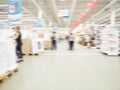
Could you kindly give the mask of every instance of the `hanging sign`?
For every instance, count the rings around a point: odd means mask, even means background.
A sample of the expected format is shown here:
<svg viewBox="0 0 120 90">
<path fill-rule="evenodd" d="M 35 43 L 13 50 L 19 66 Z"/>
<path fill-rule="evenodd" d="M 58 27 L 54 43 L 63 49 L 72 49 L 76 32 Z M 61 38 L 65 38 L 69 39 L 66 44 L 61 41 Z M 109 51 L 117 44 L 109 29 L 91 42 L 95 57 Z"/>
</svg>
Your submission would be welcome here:
<svg viewBox="0 0 120 90">
<path fill-rule="evenodd" d="M 71 32 L 77 27 L 78 27 L 78 26 L 82 21 L 83 23 L 84 18 L 80 17 L 73 25 L 71 29 L 68 31 Z"/>
<path fill-rule="evenodd" d="M 32 23 L 35 28 L 44 28 L 46 25 L 45 19 L 43 18 L 39 19 L 36 20 Z"/>
<path fill-rule="evenodd" d="M 90 1 L 87 3 L 87 7 L 92 8 L 97 8 L 98 7 L 98 3 L 95 1 Z"/>
<path fill-rule="evenodd" d="M 84 18 L 80 17 L 77 21 L 79 23 L 83 22 Z"/>
<path fill-rule="evenodd" d="M 73 24 L 73 25 L 71 29 L 68 31 L 71 32 L 81 23 L 77 21 Z"/>
<path fill-rule="evenodd" d="M 15 26 L 13 25 L 20 24 L 21 23 L 22 9 L 22 0 L 8 0 L 8 17 L 10 25 L 11 26 Z"/>
<path fill-rule="evenodd" d="M 69 17 L 70 15 L 70 14 L 69 10 L 65 9 L 58 9 L 58 17 Z"/>
<path fill-rule="evenodd" d="M 89 15 L 89 13 L 87 12 L 81 12 L 80 15 L 84 17 L 90 16 Z"/>
</svg>

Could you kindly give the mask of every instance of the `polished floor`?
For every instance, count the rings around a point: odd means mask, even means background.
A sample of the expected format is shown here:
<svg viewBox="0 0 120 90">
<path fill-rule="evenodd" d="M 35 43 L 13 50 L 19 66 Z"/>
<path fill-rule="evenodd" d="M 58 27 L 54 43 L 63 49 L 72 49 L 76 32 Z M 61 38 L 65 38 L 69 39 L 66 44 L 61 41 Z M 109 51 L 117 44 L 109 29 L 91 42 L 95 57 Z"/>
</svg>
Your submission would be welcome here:
<svg viewBox="0 0 120 90">
<path fill-rule="evenodd" d="M 77 45 L 75 46 L 75 50 L 73 51 L 68 51 L 67 44 L 63 44 L 61 43 L 58 48 L 60 48 L 58 50 L 54 51 L 47 51 L 42 54 L 44 55 L 38 56 L 25 56 L 24 59 L 25 60 L 24 62 L 20 64 L 20 71 L 18 72 L 8 80 L 0 85 L 0 90 L 120 90 L 120 57 L 111 57 L 101 54 L 98 50 L 94 49 L 89 49 L 86 47 L 81 46 Z"/>
</svg>

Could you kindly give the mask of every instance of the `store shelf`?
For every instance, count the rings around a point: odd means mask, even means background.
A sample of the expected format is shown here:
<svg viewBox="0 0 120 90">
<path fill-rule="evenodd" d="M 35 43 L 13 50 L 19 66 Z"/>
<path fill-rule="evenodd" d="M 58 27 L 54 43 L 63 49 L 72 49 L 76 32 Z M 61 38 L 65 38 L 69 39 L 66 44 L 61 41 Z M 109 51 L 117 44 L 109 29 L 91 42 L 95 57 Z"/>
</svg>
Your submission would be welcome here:
<svg viewBox="0 0 120 90">
<path fill-rule="evenodd" d="M 108 55 L 119 55 L 120 54 L 119 49 L 120 51 L 119 43 L 120 45 L 119 36 L 120 36 L 119 33 L 119 27 L 115 26 L 117 27 L 107 27 L 102 30 L 101 38 L 102 42 L 101 47 L 100 46 L 101 50 L 99 50 L 103 53 L 106 53 Z"/>
</svg>

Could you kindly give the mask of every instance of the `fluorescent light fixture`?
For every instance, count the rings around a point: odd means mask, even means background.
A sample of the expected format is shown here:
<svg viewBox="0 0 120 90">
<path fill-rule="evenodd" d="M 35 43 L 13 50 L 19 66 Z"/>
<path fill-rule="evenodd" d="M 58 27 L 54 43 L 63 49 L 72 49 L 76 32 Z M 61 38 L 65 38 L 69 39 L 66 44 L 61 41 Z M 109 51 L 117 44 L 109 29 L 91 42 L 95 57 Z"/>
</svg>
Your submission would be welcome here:
<svg viewBox="0 0 120 90">
<path fill-rule="evenodd" d="M 66 1 L 64 0 L 59 0 L 62 1 Z"/>
<path fill-rule="evenodd" d="M 4 12 L 0 11 L 0 14 L 8 14 L 8 12 Z"/>
<path fill-rule="evenodd" d="M 38 18 L 42 18 L 42 11 L 40 10 L 39 9 Z"/>
<path fill-rule="evenodd" d="M 7 4 L 2 4 L 4 5 L 0 5 L 0 7 L 5 7 L 9 5 Z"/>
</svg>

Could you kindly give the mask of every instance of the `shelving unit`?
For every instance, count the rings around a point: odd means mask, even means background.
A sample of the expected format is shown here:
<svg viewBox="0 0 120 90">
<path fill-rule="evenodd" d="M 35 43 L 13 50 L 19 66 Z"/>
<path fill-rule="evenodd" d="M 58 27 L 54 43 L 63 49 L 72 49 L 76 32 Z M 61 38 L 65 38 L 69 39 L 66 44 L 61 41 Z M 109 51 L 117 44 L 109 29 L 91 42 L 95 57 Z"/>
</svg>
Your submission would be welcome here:
<svg viewBox="0 0 120 90">
<path fill-rule="evenodd" d="M 120 27 L 118 27 L 119 33 L 119 38 L 118 36 L 119 40 L 119 57 L 120 55 Z"/>
<path fill-rule="evenodd" d="M 101 41 L 101 35 L 102 31 L 100 27 L 96 27 L 95 30 L 95 45 L 97 49 L 100 49 Z"/>
<path fill-rule="evenodd" d="M 119 44 L 120 46 L 120 39 L 119 41 L 120 33 L 119 35 L 120 31 L 120 27 L 116 26 L 114 27 L 107 27 L 102 30 L 101 37 L 102 42 L 100 46 L 101 49 L 100 50 L 101 52 L 106 54 L 109 55 L 119 55 L 120 54 L 119 50 L 120 50 Z"/>
</svg>

